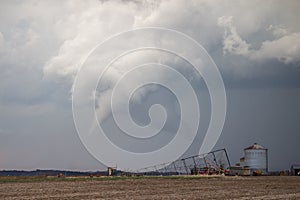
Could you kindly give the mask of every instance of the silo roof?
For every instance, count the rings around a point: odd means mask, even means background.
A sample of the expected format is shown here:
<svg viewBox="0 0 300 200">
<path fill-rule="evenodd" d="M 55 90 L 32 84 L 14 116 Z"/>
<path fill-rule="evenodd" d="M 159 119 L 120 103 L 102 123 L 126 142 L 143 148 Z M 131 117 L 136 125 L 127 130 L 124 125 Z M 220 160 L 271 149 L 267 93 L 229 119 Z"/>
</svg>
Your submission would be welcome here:
<svg viewBox="0 0 300 200">
<path fill-rule="evenodd" d="M 257 144 L 258 143 L 254 143 L 254 144 L 244 149 L 244 150 L 257 149 L 264 149 L 265 151 L 266 148 L 262 146 Z"/>
</svg>

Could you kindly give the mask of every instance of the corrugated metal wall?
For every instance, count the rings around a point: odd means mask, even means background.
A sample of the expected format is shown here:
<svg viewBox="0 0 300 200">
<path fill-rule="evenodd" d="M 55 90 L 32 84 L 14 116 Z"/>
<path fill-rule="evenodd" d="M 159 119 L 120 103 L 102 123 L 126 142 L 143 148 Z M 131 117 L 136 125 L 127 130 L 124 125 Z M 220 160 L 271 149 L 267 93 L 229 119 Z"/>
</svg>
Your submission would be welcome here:
<svg viewBox="0 0 300 200">
<path fill-rule="evenodd" d="M 267 149 L 246 149 L 244 150 L 245 156 L 245 166 L 250 166 L 248 167 L 252 170 L 251 171 L 257 170 L 261 170 L 263 173 L 267 173 L 268 169 L 268 160 Z"/>
</svg>

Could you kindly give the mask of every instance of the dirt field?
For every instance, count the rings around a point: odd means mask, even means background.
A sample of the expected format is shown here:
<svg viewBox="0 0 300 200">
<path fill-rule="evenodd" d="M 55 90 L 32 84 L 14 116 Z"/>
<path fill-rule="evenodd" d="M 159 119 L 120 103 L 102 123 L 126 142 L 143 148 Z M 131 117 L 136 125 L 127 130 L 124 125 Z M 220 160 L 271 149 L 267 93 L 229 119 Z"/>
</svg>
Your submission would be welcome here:
<svg viewBox="0 0 300 200">
<path fill-rule="evenodd" d="M 209 178 L 201 177 L 187 178 L 158 177 L 154 178 L 123 178 L 110 180 L 106 178 L 70 179 L 66 178 L 62 180 L 55 179 L 50 181 L 46 179 L 35 181 L 2 181 L 2 183 L 0 178 L 0 199 L 300 199 L 300 177 L 219 177 Z"/>
</svg>

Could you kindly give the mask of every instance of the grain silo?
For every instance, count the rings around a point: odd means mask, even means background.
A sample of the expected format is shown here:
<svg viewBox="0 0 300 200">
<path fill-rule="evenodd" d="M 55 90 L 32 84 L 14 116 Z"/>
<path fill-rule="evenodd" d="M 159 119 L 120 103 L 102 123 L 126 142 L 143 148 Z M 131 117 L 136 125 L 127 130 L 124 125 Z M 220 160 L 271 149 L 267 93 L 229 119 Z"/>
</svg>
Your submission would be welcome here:
<svg viewBox="0 0 300 200">
<path fill-rule="evenodd" d="M 244 165 L 245 167 L 249 167 L 250 169 L 251 174 L 267 174 L 268 172 L 268 149 L 264 148 L 263 146 L 259 145 L 256 143 L 253 144 L 253 145 L 249 147 L 244 149 L 244 153 L 245 157 Z"/>
</svg>

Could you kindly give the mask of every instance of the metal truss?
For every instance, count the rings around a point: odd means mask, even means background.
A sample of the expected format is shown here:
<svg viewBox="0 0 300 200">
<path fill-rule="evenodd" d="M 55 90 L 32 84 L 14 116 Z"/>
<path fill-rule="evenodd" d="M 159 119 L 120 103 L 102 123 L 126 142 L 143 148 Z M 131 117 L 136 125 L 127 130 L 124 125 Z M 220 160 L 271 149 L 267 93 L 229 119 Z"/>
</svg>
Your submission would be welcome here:
<svg viewBox="0 0 300 200">
<path fill-rule="evenodd" d="M 226 149 L 219 149 L 211 152 L 199 155 L 196 155 L 180 159 L 170 163 L 165 163 L 145 168 L 139 170 L 136 172 L 130 174 L 134 175 L 162 176 L 181 175 L 188 175 L 209 174 L 207 175 L 214 174 L 225 174 L 230 167 L 230 163 Z"/>
</svg>

